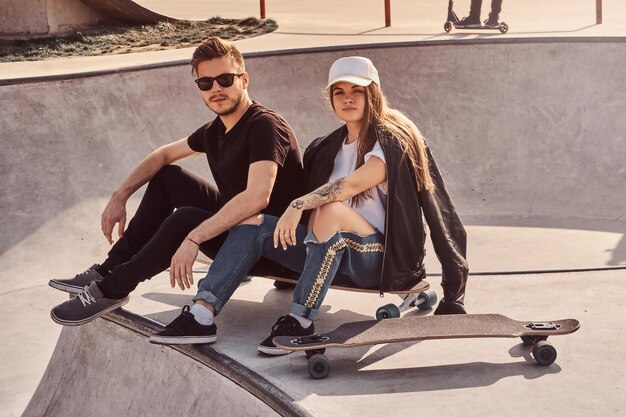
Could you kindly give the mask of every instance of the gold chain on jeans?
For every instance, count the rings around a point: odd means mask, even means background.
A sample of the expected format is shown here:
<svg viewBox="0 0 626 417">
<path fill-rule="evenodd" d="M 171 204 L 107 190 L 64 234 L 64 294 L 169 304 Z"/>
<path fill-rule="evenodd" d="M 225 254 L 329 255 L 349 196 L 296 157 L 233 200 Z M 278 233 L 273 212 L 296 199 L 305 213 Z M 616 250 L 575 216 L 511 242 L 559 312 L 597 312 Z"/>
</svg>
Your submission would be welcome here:
<svg viewBox="0 0 626 417">
<path fill-rule="evenodd" d="M 346 247 L 362 253 L 384 252 L 384 245 L 381 243 L 374 243 L 362 244 L 350 239 L 342 238 L 328 248 L 321 265 L 318 274 L 308 297 L 305 303 L 305 307 L 309 308 L 313 308 L 319 296 L 322 287 L 329 274 L 329 270 L 337 251 Z"/>
</svg>

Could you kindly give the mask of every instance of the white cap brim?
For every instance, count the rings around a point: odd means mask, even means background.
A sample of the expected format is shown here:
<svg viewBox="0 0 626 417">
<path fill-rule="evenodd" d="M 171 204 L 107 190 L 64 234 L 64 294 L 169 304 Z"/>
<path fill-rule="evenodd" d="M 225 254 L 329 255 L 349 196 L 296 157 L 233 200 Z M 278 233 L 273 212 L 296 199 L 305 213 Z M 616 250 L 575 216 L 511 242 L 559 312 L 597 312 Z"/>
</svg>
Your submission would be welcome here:
<svg viewBox="0 0 626 417">
<path fill-rule="evenodd" d="M 341 76 L 334 79 L 326 85 L 326 91 L 333 85 L 340 82 L 346 82 L 354 84 L 360 86 L 365 87 L 371 84 L 373 80 L 351 75 L 344 75 L 346 76 Z"/>
</svg>

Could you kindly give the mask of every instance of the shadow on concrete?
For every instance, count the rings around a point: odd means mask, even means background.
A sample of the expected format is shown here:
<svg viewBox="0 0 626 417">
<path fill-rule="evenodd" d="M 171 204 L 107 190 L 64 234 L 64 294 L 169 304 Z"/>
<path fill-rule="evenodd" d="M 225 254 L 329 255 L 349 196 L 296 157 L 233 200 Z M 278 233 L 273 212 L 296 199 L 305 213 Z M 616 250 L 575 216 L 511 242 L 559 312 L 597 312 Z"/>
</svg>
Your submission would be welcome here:
<svg viewBox="0 0 626 417">
<path fill-rule="evenodd" d="M 322 384 L 315 384 L 312 389 L 318 396 L 368 395 L 388 393 L 391 385 L 395 392 L 424 392 L 471 388 L 484 387 L 492 385 L 505 378 L 520 377 L 527 379 L 535 379 L 546 375 L 559 373 L 561 369 L 557 364 L 549 367 L 539 367 L 535 364 L 514 362 L 501 364 L 484 362 L 476 362 L 459 364 L 384 370 L 361 370 L 361 364 L 347 359 L 331 360 L 333 374 L 339 374 L 343 377 L 350 374 L 359 379 L 359 384 L 332 384 L 332 388 L 327 388 Z M 305 371 L 302 377 L 308 377 Z"/>
</svg>

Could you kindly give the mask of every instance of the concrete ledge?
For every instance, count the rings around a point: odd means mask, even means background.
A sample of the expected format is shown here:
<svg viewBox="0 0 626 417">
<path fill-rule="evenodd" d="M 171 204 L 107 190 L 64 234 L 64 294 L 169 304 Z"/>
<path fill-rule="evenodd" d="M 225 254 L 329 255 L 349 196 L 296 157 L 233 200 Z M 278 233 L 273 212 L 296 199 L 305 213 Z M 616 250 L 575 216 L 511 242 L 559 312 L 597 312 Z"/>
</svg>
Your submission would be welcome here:
<svg viewBox="0 0 626 417">
<path fill-rule="evenodd" d="M 207 346 L 163 346 L 149 344 L 147 337 L 164 327 L 157 323 L 124 310 L 119 310 L 101 319 L 77 328 L 64 328 L 47 369 L 23 416 L 56 416 L 79 415 L 101 416 L 122 415 L 145 415 L 169 417 L 173 415 L 202 416 L 207 414 L 237 416 L 263 416 L 308 417 L 311 415 L 297 405 L 291 397 L 260 375 L 243 366 L 235 360 L 218 352 Z M 126 395 L 131 390 L 133 395 Z"/>
<path fill-rule="evenodd" d="M 61 60 L 9 63 L 0 64 L 3 74 L 0 78 L 0 86 L 66 79 L 97 76 L 106 74 L 187 65 L 195 48 L 183 48 L 173 50 L 95 57 L 80 57 Z M 547 37 L 525 38 L 483 38 L 463 40 L 454 39 L 450 40 L 432 40 L 366 43 L 350 45 L 320 46 L 314 47 L 251 51 L 243 52 L 244 58 L 258 57 L 282 56 L 329 52 L 338 52 L 354 50 L 367 50 L 385 48 L 415 48 L 435 46 L 452 46 L 467 47 L 475 45 L 500 45 L 545 44 L 614 43 L 626 44 L 626 36 L 600 37 L 586 36 L 588 37 Z"/>
</svg>

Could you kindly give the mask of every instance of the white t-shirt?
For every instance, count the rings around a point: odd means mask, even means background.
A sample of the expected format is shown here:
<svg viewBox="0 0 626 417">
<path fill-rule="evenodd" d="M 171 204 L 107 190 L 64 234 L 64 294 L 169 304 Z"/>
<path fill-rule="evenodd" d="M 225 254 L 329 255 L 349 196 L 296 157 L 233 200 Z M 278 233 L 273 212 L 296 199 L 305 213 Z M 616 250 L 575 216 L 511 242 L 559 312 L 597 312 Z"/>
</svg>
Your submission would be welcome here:
<svg viewBox="0 0 626 417">
<path fill-rule="evenodd" d="M 359 206 L 353 208 L 358 212 L 375 228 L 382 233 L 385 234 L 385 206 L 379 194 L 379 190 L 384 194 L 385 199 L 388 193 L 388 186 L 387 181 L 385 181 L 372 189 L 373 198 L 364 200 Z M 345 140 L 334 161 L 334 169 L 329 179 L 329 182 L 348 176 L 356 169 L 357 153 L 357 141 L 346 145 Z M 371 151 L 365 154 L 364 161 L 366 162 L 373 156 L 380 158 L 384 162 L 386 162 L 383 151 L 380 145 L 377 141 Z M 342 201 L 351 207 L 351 199 Z"/>
</svg>

